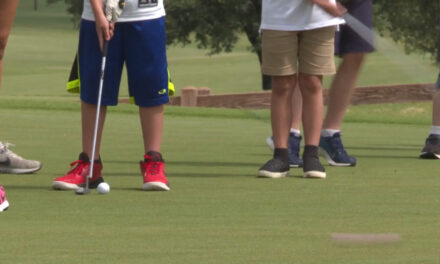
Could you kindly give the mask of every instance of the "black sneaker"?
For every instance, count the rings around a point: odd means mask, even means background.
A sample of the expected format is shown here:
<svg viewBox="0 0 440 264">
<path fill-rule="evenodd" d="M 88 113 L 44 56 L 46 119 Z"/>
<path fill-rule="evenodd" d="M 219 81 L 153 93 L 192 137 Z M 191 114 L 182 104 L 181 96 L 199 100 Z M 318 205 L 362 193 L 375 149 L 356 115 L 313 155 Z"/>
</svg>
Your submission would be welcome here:
<svg viewBox="0 0 440 264">
<path fill-rule="evenodd" d="M 426 139 L 424 148 L 422 150 L 419 156 L 420 158 L 427 159 L 440 159 L 440 136 L 438 135 L 430 134 L 428 138 Z"/>
<path fill-rule="evenodd" d="M 302 138 L 299 134 L 298 136 L 293 133 L 290 132 L 289 137 L 288 146 L 288 150 L 289 164 L 290 168 L 298 168 L 303 166 L 303 160 L 300 158 L 299 153 L 301 141 Z M 269 147 L 273 152 L 275 147 L 274 145 L 273 136 L 271 136 L 266 139 L 266 142 Z"/>
<path fill-rule="evenodd" d="M 318 151 L 318 147 L 312 146 L 305 146 L 303 157 L 303 161 L 304 163 L 303 167 L 304 177 L 307 178 L 319 178 L 324 179 L 326 178 L 326 174 L 325 169 L 322 165 L 319 160 Z"/>
<path fill-rule="evenodd" d="M 258 173 L 258 177 L 271 178 L 280 178 L 285 177 L 289 175 L 289 163 L 280 159 L 277 158 L 273 158 L 267 162 L 259 169 Z"/>
</svg>

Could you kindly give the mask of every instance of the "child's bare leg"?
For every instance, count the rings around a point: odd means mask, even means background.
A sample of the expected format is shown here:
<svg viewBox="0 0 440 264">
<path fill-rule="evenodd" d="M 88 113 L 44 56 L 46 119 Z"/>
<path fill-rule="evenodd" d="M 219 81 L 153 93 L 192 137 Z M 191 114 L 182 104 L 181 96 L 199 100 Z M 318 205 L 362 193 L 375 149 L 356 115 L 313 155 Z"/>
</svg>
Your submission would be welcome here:
<svg viewBox="0 0 440 264">
<path fill-rule="evenodd" d="M 344 55 L 343 60 L 339 67 L 336 75 L 329 91 L 329 102 L 326 115 L 323 126 L 324 129 L 331 129 L 340 130 L 343 119 L 350 102 L 350 97 L 353 89 L 356 85 L 358 77 L 365 55 L 364 53 L 352 53 Z"/>
<path fill-rule="evenodd" d="M 323 106 L 322 83 L 322 76 L 311 75 L 307 74 L 299 73 L 299 84 L 303 100 L 303 109 L 302 114 L 303 126 L 305 141 L 306 145 L 318 146 L 319 144 L 321 130 L 322 126 L 323 114 Z"/>
<path fill-rule="evenodd" d="M 163 104 L 158 106 L 148 107 L 139 107 L 142 131 L 143 135 L 144 147 L 145 154 L 150 151 L 160 152 L 161 148 L 162 137 L 163 123 L 164 108 Z"/>
<path fill-rule="evenodd" d="M 440 126 L 440 91 L 437 91 L 434 96 L 433 98 L 433 102 L 432 119 L 432 126 Z"/>
<path fill-rule="evenodd" d="M 297 82 L 296 79 L 298 75 L 291 75 L 289 76 L 272 76 L 272 81 L 271 114 L 272 131 L 274 138 L 274 142 L 275 148 L 287 149 L 290 126 L 292 118 L 291 108 L 292 102 L 292 94 Z"/>
<path fill-rule="evenodd" d="M 302 96 L 301 91 L 298 85 L 297 85 L 294 90 L 292 97 L 292 105 L 291 107 L 292 111 L 292 115 L 291 128 L 296 130 L 300 130 L 300 128 L 302 120 Z"/>
<path fill-rule="evenodd" d="M 97 107 L 96 105 L 90 104 L 82 101 L 81 107 L 82 123 L 82 142 L 83 152 L 87 154 L 89 158 L 92 158 L 92 147 L 94 134 L 96 113 Z M 98 127 L 98 131 L 96 143 L 95 156 L 94 158 L 95 160 L 100 158 L 100 149 L 102 133 L 106 115 L 107 107 L 102 105 L 101 108 Z"/>
<path fill-rule="evenodd" d="M 18 0 L 1 0 L 0 3 L 0 87 L 1 87 L 3 60 L 5 50 L 8 38 L 13 22 L 18 4 Z"/>
</svg>

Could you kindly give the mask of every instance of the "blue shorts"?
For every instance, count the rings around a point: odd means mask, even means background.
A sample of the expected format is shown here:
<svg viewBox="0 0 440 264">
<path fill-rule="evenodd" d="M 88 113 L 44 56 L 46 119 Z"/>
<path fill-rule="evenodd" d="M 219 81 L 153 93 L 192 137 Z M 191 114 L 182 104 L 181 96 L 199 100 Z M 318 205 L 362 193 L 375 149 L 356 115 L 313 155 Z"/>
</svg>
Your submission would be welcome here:
<svg viewBox="0 0 440 264">
<path fill-rule="evenodd" d="M 166 42 L 165 17 L 159 19 L 132 22 L 116 23 L 113 38 L 109 41 L 102 97 L 102 105 L 117 105 L 118 101 L 119 88 L 124 61 L 126 65 L 129 89 L 129 95 L 134 98 L 134 103 L 139 106 L 154 106 L 169 103 L 168 88 L 168 78 L 166 52 Z M 80 30 L 80 36 L 78 53 L 79 59 L 79 73 L 81 85 L 81 100 L 87 103 L 96 104 L 98 95 L 101 68 L 102 54 L 100 50 L 94 21 L 82 20 Z"/>
<path fill-rule="evenodd" d="M 336 33 L 335 40 L 335 55 L 343 55 L 351 53 L 369 53 L 374 51 L 374 47 L 369 44 L 361 37 L 349 27 L 346 25 L 341 25 L 340 30 Z M 372 0 L 354 0 L 349 2 L 346 6 L 349 14 L 350 14 L 361 22 L 368 27 L 372 29 L 373 19 L 373 13 Z"/>
</svg>

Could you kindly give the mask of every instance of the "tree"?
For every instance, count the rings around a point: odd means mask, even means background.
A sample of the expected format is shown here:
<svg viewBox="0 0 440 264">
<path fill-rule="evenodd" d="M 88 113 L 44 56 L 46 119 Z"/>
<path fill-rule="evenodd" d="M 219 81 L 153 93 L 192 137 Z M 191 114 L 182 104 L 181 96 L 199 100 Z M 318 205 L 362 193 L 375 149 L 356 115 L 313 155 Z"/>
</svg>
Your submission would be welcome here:
<svg viewBox="0 0 440 264">
<path fill-rule="evenodd" d="M 375 27 L 383 34 L 389 36 L 395 41 L 403 44 L 406 52 L 409 53 L 415 52 L 419 53 L 430 54 L 440 62 L 440 52 L 439 48 L 440 38 L 440 27 L 439 23 L 440 5 L 440 1 L 436 0 L 400 0 L 396 1 L 384 0 L 375 0 Z"/>
<path fill-rule="evenodd" d="M 262 0 L 165 0 L 167 12 L 167 34 L 168 44 L 180 43 L 184 45 L 195 42 L 199 48 L 208 49 L 210 55 L 222 52 L 230 52 L 238 41 L 238 37 L 242 34 L 246 35 L 251 45 L 251 51 L 256 53 L 260 62 L 262 61 L 261 52 L 261 40 L 259 32 L 259 28 L 261 17 Z M 403 44 L 407 53 L 415 52 L 432 54 L 434 58 L 437 52 L 440 63 L 440 52 L 438 48 L 438 42 L 440 38 L 439 14 L 440 6 L 439 0 L 374 0 L 375 28 L 383 34 L 389 36 L 395 41 Z M 50 3 L 64 1 L 68 6 L 68 12 L 73 14 L 73 21 L 78 22 L 81 14 L 83 0 L 46 0 Z M 263 76 L 263 89 L 270 89 L 270 76 Z"/>
<path fill-rule="evenodd" d="M 167 16 L 167 34 L 168 44 L 182 43 L 183 45 L 193 42 L 197 43 L 199 48 L 209 49 L 209 54 L 214 54 L 222 52 L 230 52 L 237 42 L 239 35 L 245 34 L 251 45 L 251 51 L 256 53 L 261 64 L 262 60 L 261 47 L 261 40 L 259 30 L 261 15 L 261 0 L 243 0 L 239 1 L 233 0 L 174 0 L 166 2 Z M 262 75 L 262 79 L 263 89 L 270 89 L 270 77 Z"/>
<path fill-rule="evenodd" d="M 78 27 L 81 16 L 83 8 L 83 0 L 47 0 L 47 1 L 48 4 L 52 4 L 58 2 L 63 1 L 66 3 L 67 7 L 67 12 L 73 15 L 72 20 L 72 21 L 76 27 L 77 25 Z"/>
</svg>

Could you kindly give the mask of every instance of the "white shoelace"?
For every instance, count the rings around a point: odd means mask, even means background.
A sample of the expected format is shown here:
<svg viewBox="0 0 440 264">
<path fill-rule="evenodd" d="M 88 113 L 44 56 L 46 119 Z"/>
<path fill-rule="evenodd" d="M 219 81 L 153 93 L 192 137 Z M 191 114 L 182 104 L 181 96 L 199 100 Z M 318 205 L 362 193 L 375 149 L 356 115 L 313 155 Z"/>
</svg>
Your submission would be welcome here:
<svg viewBox="0 0 440 264">
<path fill-rule="evenodd" d="M 22 157 L 16 154 L 9 149 L 9 146 L 16 146 L 13 144 L 8 142 L 4 143 L 0 142 L 0 150 L 3 150 L 1 152 L 5 153 L 6 155 L 16 159 L 23 159 Z"/>
</svg>

